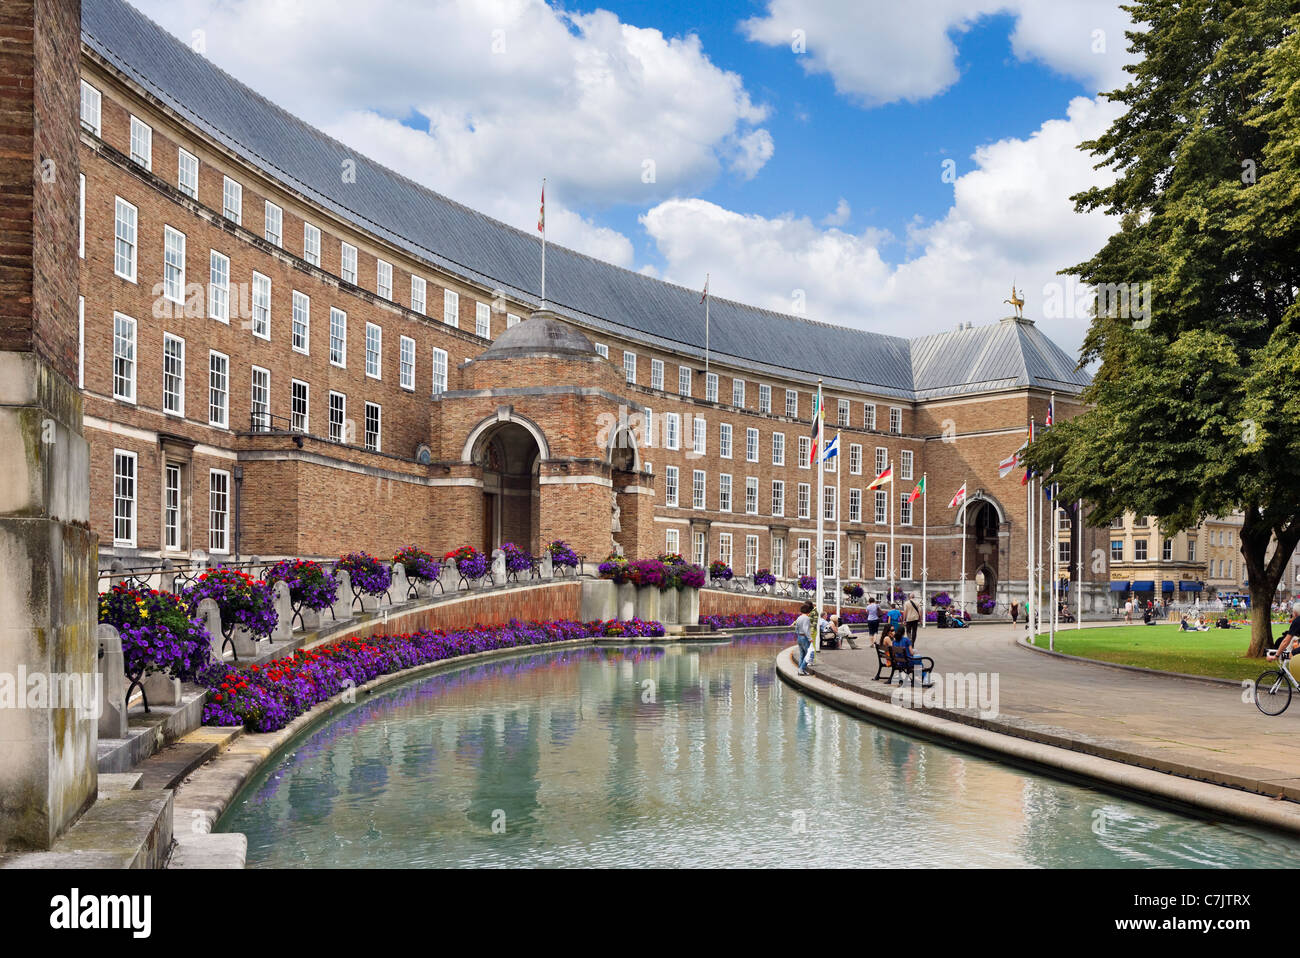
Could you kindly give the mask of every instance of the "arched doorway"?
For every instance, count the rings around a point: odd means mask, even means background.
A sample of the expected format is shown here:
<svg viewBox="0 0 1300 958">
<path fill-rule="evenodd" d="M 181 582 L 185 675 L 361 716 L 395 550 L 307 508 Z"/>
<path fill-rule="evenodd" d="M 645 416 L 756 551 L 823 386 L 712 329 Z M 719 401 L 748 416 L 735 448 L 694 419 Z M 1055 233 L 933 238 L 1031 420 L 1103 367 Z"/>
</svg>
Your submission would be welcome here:
<svg viewBox="0 0 1300 958">
<path fill-rule="evenodd" d="M 489 553 L 507 541 L 537 553 L 540 524 L 540 497 L 539 474 L 542 450 L 533 431 L 518 422 L 506 420 L 487 427 L 472 441 L 471 461 L 481 468 L 483 484 L 481 547 Z"/>
<path fill-rule="evenodd" d="M 977 497 L 971 499 L 967 508 L 963 510 L 964 533 L 963 540 L 966 550 L 966 568 L 971 571 L 972 590 L 971 599 L 983 592 L 996 597 L 999 574 L 999 559 L 1002 516 L 996 504 L 987 499 Z"/>
<path fill-rule="evenodd" d="M 643 545 L 639 540 L 636 518 L 638 510 L 634 492 L 640 467 L 638 448 L 633 431 L 625 426 L 615 431 L 611 437 L 608 453 L 612 489 L 611 544 L 614 552 L 632 557 L 638 557 Z"/>
</svg>

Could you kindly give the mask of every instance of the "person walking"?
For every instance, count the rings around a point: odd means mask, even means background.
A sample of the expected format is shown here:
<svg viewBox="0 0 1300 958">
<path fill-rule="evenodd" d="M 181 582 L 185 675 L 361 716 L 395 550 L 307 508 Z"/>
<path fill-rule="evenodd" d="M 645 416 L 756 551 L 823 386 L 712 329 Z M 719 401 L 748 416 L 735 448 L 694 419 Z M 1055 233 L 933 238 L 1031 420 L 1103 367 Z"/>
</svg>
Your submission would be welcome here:
<svg viewBox="0 0 1300 958">
<path fill-rule="evenodd" d="M 1133 602 L 1131 598 L 1126 601 L 1124 609 L 1125 621 L 1127 625 L 1132 625 Z"/>
<path fill-rule="evenodd" d="M 909 593 L 904 605 L 903 616 L 907 635 L 915 645 L 921 615 L 921 610 L 916 600 L 915 593 Z"/>
<path fill-rule="evenodd" d="M 869 597 L 868 605 L 866 609 L 868 634 L 873 640 L 877 634 L 880 622 L 880 608 L 874 596 Z"/>
<path fill-rule="evenodd" d="M 800 653 L 798 675 L 807 675 L 806 666 L 812 659 L 812 634 L 813 624 L 811 614 L 815 610 L 812 602 L 804 602 L 801 607 L 801 613 L 797 618 L 794 624 L 795 631 Z"/>
<path fill-rule="evenodd" d="M 1019 609 L 1019 605 L 1017 601 L 1012 601 L 1010 608 L 1010 613 L 1013 625 L 1013 629 L 1017 626 L 1018 622 Z"/>
</svg>

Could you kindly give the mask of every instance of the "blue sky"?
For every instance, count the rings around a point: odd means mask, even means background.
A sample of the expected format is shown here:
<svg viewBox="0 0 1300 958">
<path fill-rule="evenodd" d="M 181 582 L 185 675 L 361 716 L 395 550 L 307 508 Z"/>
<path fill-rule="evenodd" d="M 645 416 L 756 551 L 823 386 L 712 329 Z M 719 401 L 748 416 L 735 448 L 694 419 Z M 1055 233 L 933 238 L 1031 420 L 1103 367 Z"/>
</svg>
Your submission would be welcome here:
<svg viewBox="0 0 1300 958">
<path fill-rule="evenodd" d="M 363 8 L 348 0 L 133 0 L 135 5 L 187 42 L 199 31 L 206 56 L 261 93 L 356 148 L 440 192 L 526 230 L 534 227 L 539 180 L 548 177 L 548 239 L 623 266 L 696 288 L 710 272 L 714 294 L 824 321 L 908 335 L 999 319 L 1013 277 L 1028 294 L 1027 310 L 1067 349 L 1075 350 L 1088 323 L 1081 315 L 1048 315 L 1043 311 L 1063 281 L 1055 273 L 1090 256 L 1114 227 L 1104 216 L 1075 214 L 1067 196 L 1106 178 L 1075 146 L 1102 131 L 1119 111 L 1095 94 L 1123 82 L 1126 16 L 1112 0 L 762 0 L 707 4 L 615 0 L 595 6 L 550 4 L 542 0 L 372 0 Z M 955 162 L 956 183 L 941 177 L 946 158 Z M 802 54 L 790 49 L 795 32 L 804 39 Z M 656 167 L 652 183 L 641 174 L 649 161 Z"/>
</svg>

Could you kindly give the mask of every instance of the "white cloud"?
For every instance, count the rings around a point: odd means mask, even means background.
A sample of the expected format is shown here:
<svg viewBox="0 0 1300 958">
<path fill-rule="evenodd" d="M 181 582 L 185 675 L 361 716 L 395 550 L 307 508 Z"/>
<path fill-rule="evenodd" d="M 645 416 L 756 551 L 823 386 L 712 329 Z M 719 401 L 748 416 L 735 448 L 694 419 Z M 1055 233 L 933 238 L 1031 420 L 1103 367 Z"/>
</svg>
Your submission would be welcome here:
<svg viewBox="0 0 1300 958">
<path fill-rule="evenodd" d="M 842 197 L 838 200 L 836 208 L 834 212 L 824 217 L 820 223 L 824 226 L 830 226 L 839 227 L 845 225 L 848 221 L 851 215 L 851 209 L 850 205 L 846 199 Z"/>
<path fill-rule="evenodd" d="M 641 206 L 704 187 L 726 171 L 752 178 L 773 154 L 772 138 L 765 128 L 766 108 L 752 101 L 739 76 L 713 65 L 695 36 L 675 37 L 622 22 L 610 12 L 568 13 L 538 0 L 457 0 L 449 3 L 413 4 L 396 0 L 312 0 L 133 0 L 139 8 L 189 44 L 194 30 L 203 30 L 207 56 L 237 78 L 340 140 L 451 197 L 522 228 L 532 228 L 540 179 L 548 175 L 549 239 L 622 264 L 631 262 L 628 239 L 565 210 L 565 197 L 581 195 L 585 210 L 623 202 Z"/>
<path fill-rule="evenodd" d="M 1040 322 L 1044 331 L 1070 351 L 1078 348 L 1087 324 L 1085 319 L 1044 317 L 1045 286 L 1071 282 L 1055 272 L 1089 258 L 1105 241 L 1117 224 L 1100 213 L 1076 214 L 1068 195 L 1107 179 L 1107 172 L 1093 170 L 1091 157 L 1076 149 L 1078 142 L 1098 135 L 1120 111 L 1115 105 L 1080 97 L 1070 104 L 1067 118 L 1047 121 L 1029 138 L 1004 140 L 980 148 L 974 155 L 975 169 L 956 180 L 952 209 L 937 222 L 914 225 L 907 236 L 912 255 L 896 266 L 886 262 L 879 251 L 890 237 L 874 231 L 850 233 L 833 223 L 823 230 L 805 218 L 745 216 L 700 200 L 677 199 L 658 204 L 641 219 L 666 261 L 665 276 L 691 286 L 697 272 L 712 270 L 714 294 L 791 313 L 797 290 L 804 290 L 809 318 L 908 336 L 952 328 L 959 321 L 989 322 L 1009 313 L 1006 300 L 1013 280 L 1026 294 L 1026 315 Z"/>
<path fill-rule="evenodd" d="M 906 4 L 885 0 L 767 0 L 766 13 L 741 22 L 740 29 L 753 42 L 790 49 L 808 73 L 829 74 L 838 92 L 868 106 L 903 100 L 917 101 L 938 95 L 954 84 L 960 76 L 956 38 L 986 15 L 1004 13 L 1017 17 L 1011 43 L 1018 58 L 1037 60 L 1102 91 L 1122 84 L 1128 76 L 1122 72 L 1127 43 L 1123 33 L 1130 20 L 1114 0 L 932 0 Z M 803 53 L 794 49 L 796 38 L 803 38 Z"/>
</svg>

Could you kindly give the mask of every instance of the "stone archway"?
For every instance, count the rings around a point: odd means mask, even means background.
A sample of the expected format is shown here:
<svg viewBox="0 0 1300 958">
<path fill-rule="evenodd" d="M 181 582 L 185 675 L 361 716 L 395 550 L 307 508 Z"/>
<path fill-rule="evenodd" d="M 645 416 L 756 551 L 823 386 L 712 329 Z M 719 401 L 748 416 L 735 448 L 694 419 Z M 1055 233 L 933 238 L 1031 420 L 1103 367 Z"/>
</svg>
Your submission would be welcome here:
<svg viewBox="0 0 1300 958">
<path fill-rule="evenodd" d="M 482 528 L 479 533 L 480 547 L 489 553 L 506 542 L 512 542 L 536 554 L 539 548 L 540 510 L 539 475 L 544 439 L 539 442 L 535 429 L 511 419 L 504 419 L 475 430 L 469 450 L 470 461 L 482 470 Z"/>
<path fill-rule="evenodd" d="M 986 498 L 974 497 L 963 507 L 961 516 L 963 547 L 966 551 L 966 568 L 973 571 L 970 576 L 973 588 L 971 599 L 982 592 L 995 596 L 999 578 L 1002 514 L 996 503 Z"/>
<path fill-rule="evenodd" d="M 642 511 L 638 499 L 641 490 L 639 452 L 633 430 L 622 426 L 611 435 L 607 453 L 612 491 L 611 546 L 614 551 L 632 558 L 642 558 L 641 551 L 648 544 L 641 541 L 638 519 Z"/>
</svg>

